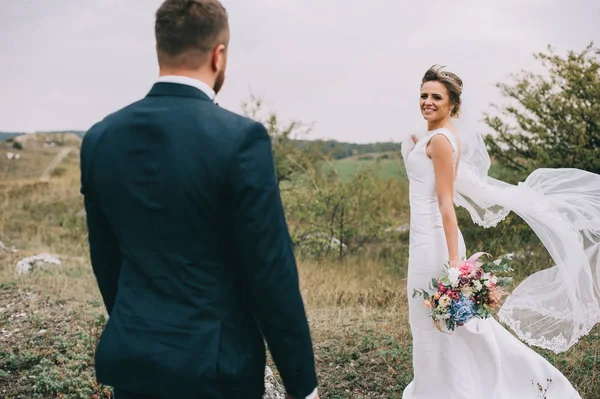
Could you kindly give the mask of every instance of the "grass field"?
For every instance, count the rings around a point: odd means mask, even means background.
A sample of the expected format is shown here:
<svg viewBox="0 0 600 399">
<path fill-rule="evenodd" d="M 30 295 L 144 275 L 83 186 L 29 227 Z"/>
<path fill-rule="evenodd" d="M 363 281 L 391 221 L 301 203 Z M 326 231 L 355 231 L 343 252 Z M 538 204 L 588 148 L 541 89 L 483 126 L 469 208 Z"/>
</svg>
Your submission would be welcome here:
<svg viewBox="0 0 600 399">
<path fill-rule="evenodd" d="M 89 263 L 85 222 L 79 213 L 82 208 L 79 186 L 77 154 L 73 152 L 60 166 L 60 171 L 47 182 L 39 182 L 34 177 L 53 156 L 22 150 L 22 161 L 31 158 L 31 162 L 18 164 L 10 172 L 10 178 L 0 181 L 0 239 L 9 250 L 0 252 L 0 399 L 29 398 L 110 398 L 111 390 L 94 382 L 93 353 L 106 317 Z M 299 262 L 300 278 L 314 339 L 320 383 L 321 397 L 329 399 L 358 398 L 400 399 L 403 388 L 412 379 L 411 337 L 407 321 L 404 261 L 399 268 L 385 267 L 376 259 L 362 256 L 339 262 Z M 537 349 L 575 384 L 585 399 L 600 399 L 600 330 L 597 326 L 593 332 L 568 353 L 559 355 Z M 23 275 L 16 275 L 14 271 L 18 259 L 43 252 L 55 253 L 63 263 Z M 379 164 L 354 159 L 336 163 L 340 174 L 350 176 L 362 165 L 379 168 L 379 177 L 393 177 L 402 173 L 396 160 L 384 160 Z M 4 148 L 0 148 L 0 170 L 6 170 Z"/>
<path fill-rule="evenodd" d="M 405 176 L 403 160 L 399 154 L 393 153 L 384 153 L 382 154 L 372 154 L 347 158 L 334 161 L 335 169 L 343 181 L 349 181 L 358 171 L 367 171 L 380 179 L 386 180 L 391 179 L 401 179 Z"/>
</svg>

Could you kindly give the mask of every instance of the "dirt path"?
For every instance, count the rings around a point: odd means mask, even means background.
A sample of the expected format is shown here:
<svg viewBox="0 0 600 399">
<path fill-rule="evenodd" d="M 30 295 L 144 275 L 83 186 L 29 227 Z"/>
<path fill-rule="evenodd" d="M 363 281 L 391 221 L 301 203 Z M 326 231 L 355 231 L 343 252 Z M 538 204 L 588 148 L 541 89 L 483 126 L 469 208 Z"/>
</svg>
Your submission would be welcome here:
<svg viewBox="0 0 600 399">
<path fill-rule="evenodd" d="M 62 161 L 74 148 L 72 147 L 66 147 L 61 149 L 47 167 L 42 174 L 39 181 L 48 181 L 52 172 Z"/>
</svg>

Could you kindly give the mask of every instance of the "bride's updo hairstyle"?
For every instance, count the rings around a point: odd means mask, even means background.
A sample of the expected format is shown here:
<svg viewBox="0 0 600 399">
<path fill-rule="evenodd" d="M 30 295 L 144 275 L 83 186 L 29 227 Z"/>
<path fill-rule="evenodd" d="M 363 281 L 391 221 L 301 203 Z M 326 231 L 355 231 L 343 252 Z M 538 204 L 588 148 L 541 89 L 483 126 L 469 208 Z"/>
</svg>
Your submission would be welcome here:
<svg viewBox="0 0 600 399">
<path fill-rule="evenodd" d="M 459 117 L 461 102 L 461 97 L 463 86 L 463 80 L 454 73 L 442 71 L 444 67 L 436 64 L 427 70 L 422 80 L 422 85 L 427 82 L 432 81 L 437 81 L 443 84 L 446 88 L 448 92 L 450 100 L 453 106 L 451 113 L 451 117 Z"/>
</svg>

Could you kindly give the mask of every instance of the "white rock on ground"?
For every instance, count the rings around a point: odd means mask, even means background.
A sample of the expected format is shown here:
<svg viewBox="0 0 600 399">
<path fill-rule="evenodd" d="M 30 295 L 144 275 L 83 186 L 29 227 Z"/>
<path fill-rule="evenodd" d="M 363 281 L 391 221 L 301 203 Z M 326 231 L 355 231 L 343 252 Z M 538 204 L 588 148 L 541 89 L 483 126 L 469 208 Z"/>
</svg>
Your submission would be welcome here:
<svg viewBox="0 0 600 399">
<path fill-rule="evenodd" d="M 285 399 L 285 390 L 277 380 L 274 375 L 271 369 L 267 366 L 265 369 L 265 391 L 263 399 Z"/>
<path fill-rule="evenodd" d="M 16 266 L 16 273 L 21 274 L 25 274 L 30 272 L 36 268 L 40 268 L 48 264 L 60 265 L 61 261 L 55 256 L 45 253 L 34 255 L 34 256 L 27 257 L 19 261 Z"/>
</svg>

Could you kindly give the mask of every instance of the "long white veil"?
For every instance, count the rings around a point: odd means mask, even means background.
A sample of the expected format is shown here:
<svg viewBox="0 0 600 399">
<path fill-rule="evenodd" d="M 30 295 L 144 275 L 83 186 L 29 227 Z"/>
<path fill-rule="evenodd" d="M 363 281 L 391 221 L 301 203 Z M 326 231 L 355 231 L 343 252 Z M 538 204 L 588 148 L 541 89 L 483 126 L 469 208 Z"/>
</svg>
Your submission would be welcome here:
<svg viewBox="0 0 600 399">
<path fill-rule="evenodd" d="M 600 319 L 600 175 L 577 169 L 537 169 L 517 186 L 489 177 L 490 159 L 481 135 L 477 130 L 472 117 L 465 113 L 466 103 L 463 96 L 462 116 L 453 122 L 459 133 L 462 149 L 455 185 L 455 203 L 467 210 L 476 224 L 488 228 L 496 226 L 512 211 L 523 219 L 535 232 L 554 261 L 555 266 L 532 274 L 517 286 L 507 298 L 499 313 L 499 319 L 512 329 L 520 339 L 529 344 L 559 353 L 567 350 L 591 330 Z M 414 146 L 409 136 L 402 144 L 402 152 L 404 159 Z"/>
</svg>

